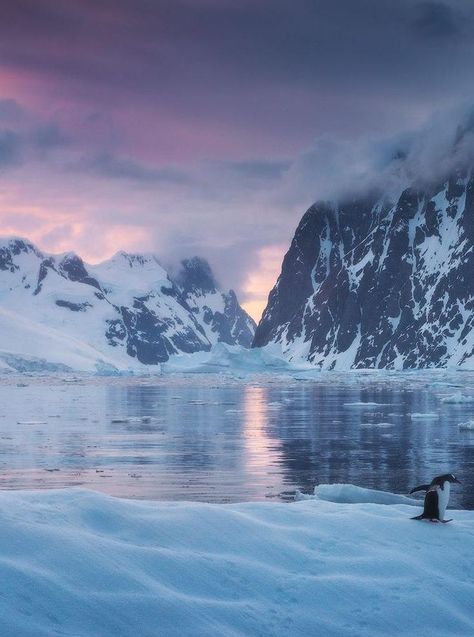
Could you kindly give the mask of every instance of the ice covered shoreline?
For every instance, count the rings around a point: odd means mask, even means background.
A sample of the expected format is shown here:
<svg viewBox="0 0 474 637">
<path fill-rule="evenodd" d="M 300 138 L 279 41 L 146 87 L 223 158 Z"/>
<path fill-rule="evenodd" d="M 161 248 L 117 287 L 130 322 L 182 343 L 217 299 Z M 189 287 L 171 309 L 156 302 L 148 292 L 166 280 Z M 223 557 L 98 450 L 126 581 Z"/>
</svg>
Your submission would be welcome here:
<svg viewBox="0 0 474 637">
<path fill-rule="evenodd" d="M 261 373 L 316 378 L 323 374 L 391 374 L 427 372 L 441 373 L 474 371 L 473 364 L 468 362 L 462 366 L 452 365 L 436 368 L 421 368 L 403 369 L 397 366 L 392 369 L 382 368 L 353 368 L 339 365 L 336 369 L 315 365 L 306 360 L 292 357 L 284 353 L 279 345 L 269 344 L 264 347 L 249 349 L 241 346 L 216 343 L 210 350 L 187 354 L 183 353 L 171 355 L 167 362 L 146 366 L 130 356 L 128 361 L 117 362 L 110 358 L 101 357 L 90 348 L 85 348 L 72 341 L 67 343 L 63 341 L 61 346 L 38 351 L 30 349 L 27 354 L 0 348 L 0 375 L 24 373 L 29 374 L 75 374 L 102 376 L 148 376 L 155 377 L 179 374 L 211 374 L 215 373 L 244 376 Z M 38 340 L 35 335 L 34 342 Z"/>
<path fill-rule="evenodd" d="M 254 503 L 223 505 L 129 501 L 80 490 L 0 493 L 0 573 L 3 584 L 0 599 L 3 634 L 18 637 L 62 635 L 88 637 L 246 636 L 313 635 L 331 636 L 428 635 L 458 635 L 474 633 L 474 511 L 450 511 L 451 525 L 439 525 L 410 521 L 414 508 L 405 504 L 339 503 L 316 498 L 292 504 Z"/>
</svg>

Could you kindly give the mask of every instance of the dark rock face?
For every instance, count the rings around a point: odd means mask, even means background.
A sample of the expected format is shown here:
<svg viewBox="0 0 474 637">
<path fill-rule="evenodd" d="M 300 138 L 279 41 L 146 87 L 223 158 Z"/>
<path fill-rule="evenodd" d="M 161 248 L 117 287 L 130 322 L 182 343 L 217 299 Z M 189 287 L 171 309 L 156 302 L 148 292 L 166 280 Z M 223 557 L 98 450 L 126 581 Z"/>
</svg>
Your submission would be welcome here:
<svg viewBox="0 0 474 637">
<path fill-rule="evenodd" d="M 222 342 L 231 345 L 237 344 L 246 347 L 251 346 L 256 326 L 254 320 L 240 307 L 233 289 L 226 293 L 220 291 L 208 262 L 198 257 L 182 261 L 182 267 L 175 280 L 182 293 L 184 301 L 202 326 L 207 337 L 211 343 Z"/>
<path fill-rule="evenodd" d="M 58 307 L 63 307 L 67 308 L 72 311 L 77 312 L 85 312 L 88 307 L 92 307 L 90 303 L 86 302 L 82 303 L 75 303 L 68 301 L 59 299 L 55 301 L 55 302 Z"/>
<path fill-rule="evenodd" d="M 208 262 L 200 257 L 194 257 L 190 259 L 186 259 L 181 262 L 181 269 L 176 278 L 176 283 L 180 288 L 185 296 L 194 293 L 204 294 L 217 292 L 217 284 Z"/>
<path fill-rule="evenodd" d="M 96 279 L 90 276 L 89 275 L 81 258 L 74 254 L 67 254 L 60 262 L 58 268 L 69 280 L 81 282 L 94 287 L 100 290 L 100 286 Z"/>
<path fill-rule="evenodd" d="M 7 270 L 13 272 L 18 269 L 18 267 L 15 262 L 14 258 L 22 253 L 27 254 L 34 254 L 41 259 L 43 256 L 39 250 L 29 242 L 21 239 L 11 239 L 6 246 L 5 244 L 0 246 L 0 270 L 6 271 Z"/>
<path fill-rule="evenodd" d="M 271 342 L 279 342 L 290 357 L 306 359 L 323 368 L 417 368 L 467 364 L 474 356 L 474 178 L 454 177 L 442 185 L 422 190 L 406 189 L 395 206 L 389 206 L 374 197 L 335 206 L 325 203 L 316 204 L 303 216 L 282 266 L 280 277 L 270 294 L 268 304 L 256 332 L 253 347 L 259 347 Z"/>
<path fill-rule="evenodd" d="M 0 243 L 0 292 L 4 308 L 27 315 L 30 320 L 45 324 L 70 337 L 83 341 L 105 355 L 120 356 L 122 360 L 131 357 L 146 365 L 151 365 L 166 361 L 171 354 L 207 351 L 216 342 L 251 346 L 255 325 L 240 306 L 233 292 L 226 294 L 219 291 L 210 267 L 206 261 L 196 258 L 185 261 L 177 282 L 172 281 L 153 255 L 119 253 L 107 263 L 96 266 L 87 266 L 79 256 L 71 253 L 61 257 L 43 254 L 30 243 L 21 239 L 7 239 Z"/>
</svg>

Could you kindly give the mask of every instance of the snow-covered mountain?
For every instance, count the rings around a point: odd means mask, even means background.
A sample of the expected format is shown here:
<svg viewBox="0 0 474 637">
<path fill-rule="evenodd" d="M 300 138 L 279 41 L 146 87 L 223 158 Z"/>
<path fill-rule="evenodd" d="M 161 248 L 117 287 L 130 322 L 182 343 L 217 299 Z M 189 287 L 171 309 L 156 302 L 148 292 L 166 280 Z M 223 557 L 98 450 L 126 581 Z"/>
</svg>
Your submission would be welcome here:
<svg viewBox="0 0 474 637">
<path fill-rule="evenodd" d="M 176 282 L 171 279 L 154 255 L 119 252 L 111 259 L 95 266 L 87 265 L 73 252 L 57 256 L 45 254 L 24 238 L 0 239 L 0 360 L 5 365 L 19 369 L 76 369 L 87 370 L 139 368 L 143 365 L 157 365 L 176 353 L 206 351 L 217 341 L 248 346 L 252 340 L 255 324 L 239 305 L 233 291 L 225 293 L 218 290 L 208 264 L 197 258 L 185 262 Z M 213 283 L 211 290 L 205 280 L 199 280 L 197 269 L 202 270 Z M 193 282 L 187 272 L 193 269 L 195 263 L 196 276 Z"/>
<path fill-rule="evenodd" d="M 372 196 L 339 205 L 320 203 L 313 205 L 302 218 L 283 263 L 281 272 L 255 335 L 254 347 L 278 342 L 290 360 L 306 359 L 323 368 L 412 368 L 474 365 L 474 177 L 464 172 L 436 186 L 404 189 L 395 205 L 387 204 L 383 198 Z"/>
<path fill-rule="evenodd" d="M 250 347 L 254 336 L 256 326 L 254 320 L 240 307 L 234 290 L 224 293 L 219 290 L 209 264 L 198 256 L 191 259 L 183 260 L 181 264 L 182 268 L 175 280 L 180 289 L 187 304 L 204 330 L 207 338 L 212 345 L 221 342 L 231 345 L 239 344 L 245 347 Z"/>
</svg>

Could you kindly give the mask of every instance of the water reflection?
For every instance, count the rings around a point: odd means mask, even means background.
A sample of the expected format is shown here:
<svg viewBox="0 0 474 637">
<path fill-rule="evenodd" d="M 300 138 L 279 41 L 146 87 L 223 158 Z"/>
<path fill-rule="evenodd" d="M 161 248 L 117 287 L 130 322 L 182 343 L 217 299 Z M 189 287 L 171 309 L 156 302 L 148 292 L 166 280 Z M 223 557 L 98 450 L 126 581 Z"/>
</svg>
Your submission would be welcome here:
<svg viewBox="0 0 474 637">
<path fill-rule="evenodd" d="M 281 403 L 277 402 L 270 402 L 268 398 L 268 388 L 250 385 L 244 387 L 243 412 L 243 422 L 244 458 L 248 479 L 260 485 L 261 493 L 269 497 L 277 493 L 281 493 L 283 486 L 281 471 L 273 468 L 280 464 L 281 456 L 281 441 L 276 437 L 270 435 L 269 427 L 270 421 L 269 414 L 280 409 Z M 270 476 L 274 477 L 269 485 L 268 481 Z"/>
<path fill-rule="evenodd" d="M 296 489 L 311 491 L 316 483 L 346 482 L 405 493 L 414 485 L 446 471 L 458 472 L 464 485 L 453 492 L 454 504 L 474 509 L 474 432 L 460 431 L 457 424 L 473 419 L 474 403 L 444 403 L 442 398 L 457 391 L 472 397 L 474 374 L 432 373 L 421 374 L 367 375 L 324 375 L 311 381 L 263 376 L 246 381 L 215 375 L 151 379 L 85 379 L 77 383 L 65 383 L 60 379 L 30 378 L 26 387 L 18 387 L 14 379 L 3 379 L 0 389 L 0 487 L 5 488 L 35 488 L 83 486 L 126 497 L 161 499 L 184 499 L 223 502 L 284 497 Z"/>
</svg>

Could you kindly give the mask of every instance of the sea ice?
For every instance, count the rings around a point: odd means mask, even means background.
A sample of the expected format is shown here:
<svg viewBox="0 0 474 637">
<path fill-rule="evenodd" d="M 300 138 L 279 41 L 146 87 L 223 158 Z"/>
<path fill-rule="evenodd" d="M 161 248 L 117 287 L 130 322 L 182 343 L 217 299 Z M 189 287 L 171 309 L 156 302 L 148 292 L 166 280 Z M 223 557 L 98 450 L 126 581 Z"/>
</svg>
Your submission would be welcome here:
<svg viewBox="0 0 474 637">
<path fill-rule="evenodd" d="M 352 504 L 359 503 L 368 503 L 389 505 L 398 504 L 403 504 L 415 506 L 420 506 L 420 502 L 414 499 L 406 496 L 393 493 L 365 488 L 350 484 L 340 483 L 342 484 L 323 484 L 317 485 L 314 489 L 314 496 L 319 499 L 340 503 L 348 503 Z"/>
<path fill-rule="evenodd" d="M 386 406 L 386 403 L 369 402 L 355 401 L 357 402 L 352 402 L 344 403 L 343 406 L 346 407 L 371 407 Z"/>
<path fill-rule="evenodd" d="M 438 419 L 439 415 L 436 413 L 411 413 L 410 415 L 411 419 L 415 420 L 420 419 Z"/>
<path fill-rule="evenodd" d="M 383 428 L 390 427 L 395 427 L 394 423 L 384 422 L 375 422 L 373 423 L 367 422 L 360 424 L 360 427 L 364 427 L 368 428 L 373 427 L 379 427 Z"/>
<path fill-rule="evenodd" d="M 458 424 L 459 430 L 470 431 L 474 430 L 474 420 L 471 420 L 466 422 Z"/>
<path fill-rule="evenodd" d="M 447 404 L 465 404 L 474 403 L 474 396 L 464 396 L 461 392 L 457 392 L 450 396 L 445 397 L 441 399 L 441 402 Z"/>
</svg>

